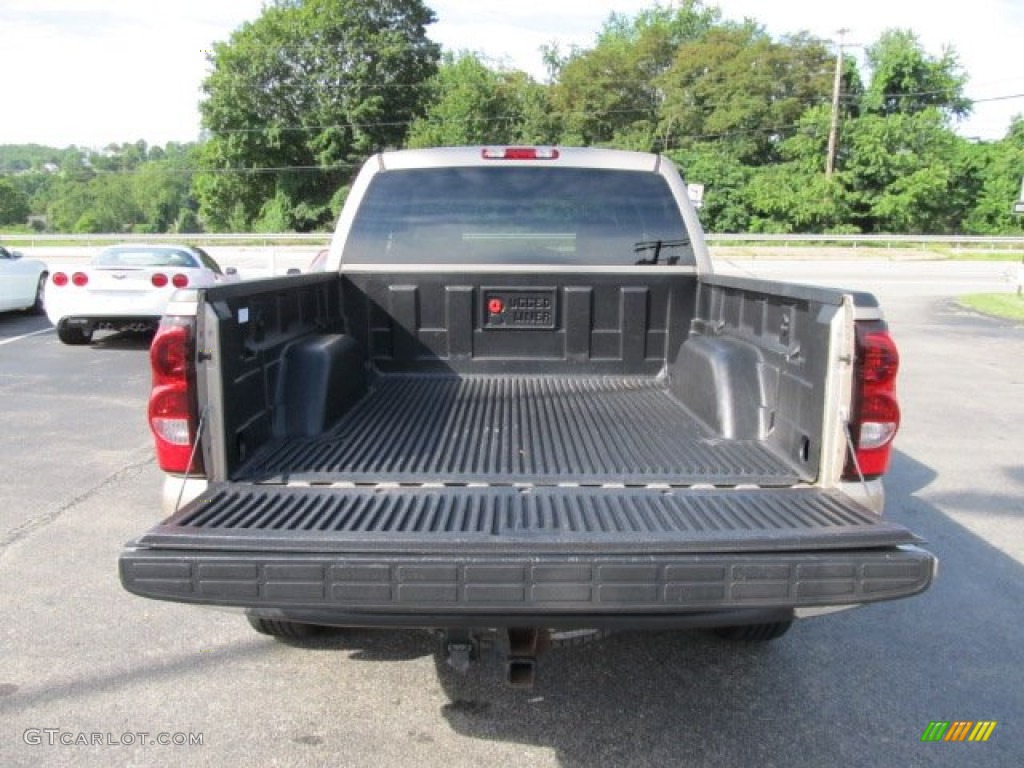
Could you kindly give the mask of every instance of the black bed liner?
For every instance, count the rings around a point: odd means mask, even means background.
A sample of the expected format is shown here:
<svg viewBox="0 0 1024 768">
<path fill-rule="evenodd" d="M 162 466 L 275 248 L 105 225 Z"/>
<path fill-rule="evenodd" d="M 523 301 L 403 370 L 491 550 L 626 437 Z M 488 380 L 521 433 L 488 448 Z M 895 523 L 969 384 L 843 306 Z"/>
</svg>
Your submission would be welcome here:
<svg viewBox="0 0 1024 768">
<path fill-rule="evenodd" d="M 371 391 L 330 431 L 314 438 L 289 438 L 273 442 L 243 467 L 237 480 L 273 482 L 524 483 L 636 484 L 792 486 L 799 480 L 793 467 L 758 440 L 723 440 L 704 426 L 672 395 L 665 380 L 651 377 L 537 376 L 532 377 L 391 375 L 379 377 Z"/>
</svg>

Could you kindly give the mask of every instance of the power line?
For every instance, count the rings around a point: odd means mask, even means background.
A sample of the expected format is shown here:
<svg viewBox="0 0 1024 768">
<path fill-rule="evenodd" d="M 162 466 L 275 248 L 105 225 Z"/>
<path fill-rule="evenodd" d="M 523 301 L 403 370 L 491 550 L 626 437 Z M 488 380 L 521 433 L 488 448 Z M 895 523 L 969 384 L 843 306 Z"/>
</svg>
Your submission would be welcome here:
<svg viewBox="0 0 1024 768">
<path fill-rule="evenodd" d="M 265 127 L 204 129 L 207 134 L 219 136 L 246 134 L 262 134 L 272 131 L 284 133 L 315 132 L 341 127 L 346 127 L 355 130 L 409 126 L 416 122 L 437 122 L 432 117 L 424 116 L 411 119 L 310 125 L 281 125 L 271 124 Z M 656 107 L 640 107 L 596 111 L 584 110 L 555 113 L 554 117 L 609 117 L 619 115 L 647 115 L 657 111 Z M 519 113 L 494 116 L 471 116 L 460 118 L 446 118 L 444 122 L 478 123 L 519 121 L 522 117 Z M 953 96 L 946 89 L 913 92 L 881 94 L 882 99 L 915 98 L 934 96 Z M 983 98 L 963 97 L 972 104 L 979 104 L 1024 98 L 1024 92 Z M 730 106 L 729 102 L 708 102 L 700 105 L 702 111 L 709 112 L 719 108 Z M 855 96 L 843 93 L 841 103 L 848 106 L 858 103 Z M 801 107 L 806 109 L 826 103 L 824 99 L 802 102 Z"/>
<path fill-rule="evenodd" d="M 997 102 L 1024 98 L 1024 93 L 1018 93 L 1016 94 L 1012 94 L 985 98 L 973 99 L 969 99 L 973 104 Z"/>
<path fill-rule="evenodd" d="M 168 172 L 179 174 L 222 174 L 259 175 L 281 173 L 323 173 L 350 170 L 358 167 L 360 163 L 340 162 L 329 164 L 317 164 L 243 167 L 167 167 Z M 788 124 L 702 133 L 678 134 L 665 139 L 664 144 L 665 149 L 681 147 L 684 143 L 699 142 L 737 138 L 756 135 L 775 135 L 782 136 L 788 133 L 795 133 L 801 129 L 820 135 L 820 129 L 798 120 Z M 357 129 L 386 126 L 391 127 L 412 125 L 413 120 L 337 125 L 301 126 L 271 126 L 260 128 L 230 129 L 211 132 L 215 134 L 264 133 L 270 131 L 315 131 L 339 127 Z M 631 114 L 648 115 L 653 110 L 632 108 L 597 112 L 581 111 L 561 114 L 567 116 L 606 117 Z M 516 121 L 521 115 L 504 115 L 489 117 L 462 117 L 459 122 L 492 123 Z M 131 175 L 139 172 L 139 168 L 127 169 L 101 169 L 84 166 L 80 170 L 98 175 Z M 984 103 L 1024 98 L 1024 93 L 1018 93 L 975 99 L 973 103 Z M 924 91 L 911 94 L 892 94 L 903 96 L 939 94 L 943 91 Z M 803 106 L 817 106 L 820 101 Z"/>
<path fill-rule="evenodd" d="M 259 175 L 277 173 L 306 172 L 331 172 L 358 168 L 363 163 L 340 162 L 334 164 L 245 167 L 216 168 L 210 167 L 174 167 L 165 169 L 170 173 L 181 174 L 222 174 Z M 739 137 L 760 134 L 780 134 L 800 127 L 798 123 L 786 126 L 764 127 L 714 133 L 681 135 L 666 144 L 666 149 L 678 148 L 681 142 L 696 142 Z M 112 175 L 128 176 L 140 173 L 140 168 L 126 169 L 109 169 L 81 168 L 92 172 L 95 176 Z"/>
</svg>

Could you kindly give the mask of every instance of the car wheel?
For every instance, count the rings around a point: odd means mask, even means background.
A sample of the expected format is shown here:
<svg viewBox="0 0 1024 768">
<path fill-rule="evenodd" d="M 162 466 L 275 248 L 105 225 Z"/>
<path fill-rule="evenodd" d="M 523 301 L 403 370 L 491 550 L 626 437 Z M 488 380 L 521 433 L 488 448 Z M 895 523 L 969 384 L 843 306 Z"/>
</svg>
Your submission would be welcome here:
<svg viewBox="0 0 1024 768">
<path fill-rule="evenodd" d="M 792 621 L 783 621 L 770 623 L 720 627 L 713 630 L 718 637 L 731 641 L 752 642 L 767 642 L 781 637 L 789 630 L 793 623 Z"/>
<path fill-rule="evenodd" d="M 66 320 L 61 320 L 57 327 L 57 333 L 59 338 L 64 344 L 73 345 L 82 345 L 90 343 L 92 336 L 92 330 L 87 330 L 80 326 L 73 326 L 68 324 Z"/>
<path fill-rule="evenodd" d="M 44 314 L 45 308 L 45 288 L 48 278 L 48 274 L 44 271 L 38 280 L 34 303 L 31 309 L 32 313 L 38 315 Z"/>
<path fill-rule="evenodd" d="M 321 633 L 324 628 L 318 625 L 308 624 L 276 619 L 270 619 L 251 615 L 247 615 L 247 619 L 252 628 L 262 634 L 287 640 L 298 640 L 310 638 Z"/>
</svg>

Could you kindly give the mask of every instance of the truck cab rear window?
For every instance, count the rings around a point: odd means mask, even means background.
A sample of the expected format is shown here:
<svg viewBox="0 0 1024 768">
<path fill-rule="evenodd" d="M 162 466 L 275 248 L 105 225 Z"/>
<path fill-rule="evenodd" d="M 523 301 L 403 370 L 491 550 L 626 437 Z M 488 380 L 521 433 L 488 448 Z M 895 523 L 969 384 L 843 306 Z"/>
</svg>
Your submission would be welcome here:
<svg viewBox="0 0 1024 768">
<path fill-rule="evenodd" d="M 510 168 L 506 166 L 426 169 L 388 171 L 376 175 L 358 211 L 342 258 L 345 263 L 494 264 L 565 264 L 600 265 L 669 264 L 693 265 L 695 261 L 684 223 L 667 182 L 654 172 L 545 167 Z"/>
</svg>

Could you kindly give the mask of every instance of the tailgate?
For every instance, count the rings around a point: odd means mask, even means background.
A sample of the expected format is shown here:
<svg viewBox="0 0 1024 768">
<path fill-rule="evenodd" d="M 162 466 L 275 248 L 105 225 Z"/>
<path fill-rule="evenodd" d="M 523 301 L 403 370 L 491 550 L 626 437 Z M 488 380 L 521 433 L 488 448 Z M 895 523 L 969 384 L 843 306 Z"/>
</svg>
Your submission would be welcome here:
<svg viewBox="0 0 1024 768">
<path fill-rule="evenodd" d="M 293 610 L 329 610 L 400 614 L 475 613 L 669 612 L 748 607 L 788 607 L 863 603 L 907 596 L 926 590 L 934 573 L 934 557 L 916 547 L 917 538 L 903 527 L 881 519 L 838 492 L 811 488 L 732 490 L 582 487 L 349 487 L 278 487 L 213 484 L 201 497 L 124 549 L 119 567 L 125 588 L 143 596 L 186 602 Z"/>
</svg>

